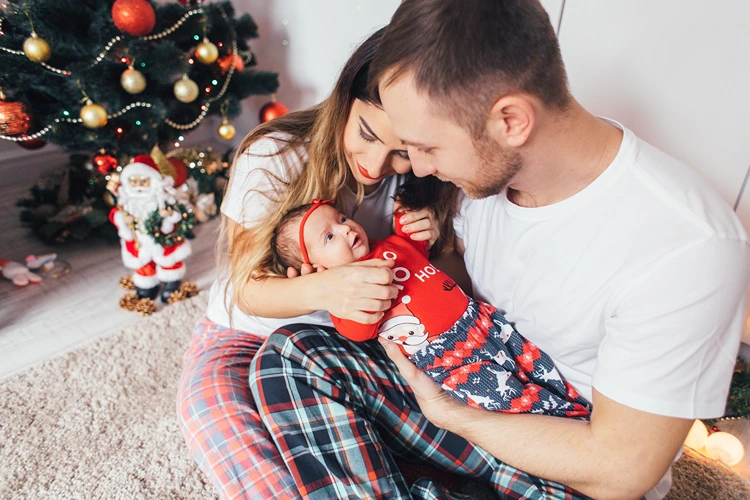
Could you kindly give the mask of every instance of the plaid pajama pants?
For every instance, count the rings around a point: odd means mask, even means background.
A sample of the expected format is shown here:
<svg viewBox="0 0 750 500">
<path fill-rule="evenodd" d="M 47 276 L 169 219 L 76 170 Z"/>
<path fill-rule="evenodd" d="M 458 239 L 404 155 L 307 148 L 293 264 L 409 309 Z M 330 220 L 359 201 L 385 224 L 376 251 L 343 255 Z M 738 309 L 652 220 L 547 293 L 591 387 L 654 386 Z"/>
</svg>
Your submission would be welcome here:
<svg viewBox="0 0 750 500">
<path fill-rule="evenodd" d="M 410 360 L 459 401 L 478 408 L 509 413 L 536 413 L 554 416 L 583 419 L 589 419 L 591 406 L 572 386 L 563 380 L 549 356 L 519 334 L 493 306 L 470 299 L 466 311 L 453 327 L 438 336 L 421 350 L 410 356 Z"/>
<path fill-rule="evenodd" d="M 177 407 L 178 423 L 193 457 L 223 499 L 243 499 L 264 500 L 272 498 L 279 500 L 296 499 L 300 497 L 292 477 L 264 426 L 249 392 L 248 375 L 250 364 L 265 339 L 248 333 L 223 327 L 203 318 L 196 325 L 188 351 L 183 356 L 184 365 L 178 388 Z"/>
<path fill-rule="evenodd" d="M 419 480 L 410 489 L 396 464 L 396 460 L 431 464 L 439 469 L 482 480 L 493 487 L 502 499 L 563 499 L 586 498 L 564 485 L 532 476 L 499 461 L 488 453 L 456 435 L 437 428 L 420 414 L 416 400 L 396 368 L 377 341 L 358 343 L 347 340 L 332 330 L 304 325 L 292 325 L 271 335 L 255 358 L 251 367 L 250 387 L 258 408 L 262 407 L 261 417 L 302 496 L 315 500 L 367 498 L 410 499 L 432 499 L 457 498 L 429 480 Z"/>
</svg>

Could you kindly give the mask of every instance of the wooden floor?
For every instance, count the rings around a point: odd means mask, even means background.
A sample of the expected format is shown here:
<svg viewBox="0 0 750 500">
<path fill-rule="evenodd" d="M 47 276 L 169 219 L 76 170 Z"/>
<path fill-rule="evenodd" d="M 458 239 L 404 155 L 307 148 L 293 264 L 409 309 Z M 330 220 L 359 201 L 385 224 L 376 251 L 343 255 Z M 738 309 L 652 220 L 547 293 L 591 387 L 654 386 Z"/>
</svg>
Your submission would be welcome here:
<svg viewBox="0 0 750 500">
<path fill-rule="evenodd" d="M 29 254 L 40 254 L 55 252 L 72 266 L 72 272 L 63 278 L 46 280 L 39 284 L 17 287 L 7 280 L 0 278 L 0 379 L 30 367 L 42 361 L 74 349 L 84 343 L 115 332 L 141 319 L 137 314 L 119 309 L 119 300 L 126 292 L 119 287 L 119 278 L 127 273 L 121 261 L 119 244 L 106 243 L 96 239 L 57 246 L 46 246 L 21 225 L 18 216 L 20 209 L 14 205 L 16 200 L 26 195 L 34 179 L 23 175 L 3 175 L 0 187 L 0 257 L 21 262 Z M 186 262 L 187 272 L 186 279 L 196 282 L 202 293 L 207 293 L 214 277 L 214 233 L 218 227 L 218 218 L 195 227 L 196 238 L 192 240 L 193 254 Z M 159 301 L 157 308 L 164 307 Z"/>
</svg>

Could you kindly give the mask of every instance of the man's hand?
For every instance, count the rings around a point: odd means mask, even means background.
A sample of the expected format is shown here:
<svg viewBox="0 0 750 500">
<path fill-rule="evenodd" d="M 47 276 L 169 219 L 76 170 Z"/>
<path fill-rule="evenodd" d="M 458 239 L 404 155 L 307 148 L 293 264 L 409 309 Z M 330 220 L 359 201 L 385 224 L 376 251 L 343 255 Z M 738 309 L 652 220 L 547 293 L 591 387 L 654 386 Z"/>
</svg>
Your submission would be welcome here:
<svg viewBox="0 0 750 500">
<path fill-rule="evenodd" d="M 590 422 L 529 414 L 507 414 L 473 408 L 454 399 L 409 361 L 397 345 L 380 338 L 381 343 L 414 393 L 424 416 L 437 426 L 461 436 L 481 447 L 501 461 L 536 476 L 560 482 L 594 498 L 639 498 L 655 485 L 668 469 L 681 446 L 693 420 L 661 416 L 639 411 L 616 402 L 594 390 L 592 418 Z"/>
<path fill-rule="evenodd" d="M 450 415 L 465 406 L 451 396 L 437 384 L 427 375 L 417 368 L 403 353 L 397 344 L 380 337 L 379 342 L 383 345 L 388 355 L 394 362 L 402 375 L 416 396 L 420 409 L 427 419 L 439 427 L 444 428 L 450 420 Z"/>
</svg>

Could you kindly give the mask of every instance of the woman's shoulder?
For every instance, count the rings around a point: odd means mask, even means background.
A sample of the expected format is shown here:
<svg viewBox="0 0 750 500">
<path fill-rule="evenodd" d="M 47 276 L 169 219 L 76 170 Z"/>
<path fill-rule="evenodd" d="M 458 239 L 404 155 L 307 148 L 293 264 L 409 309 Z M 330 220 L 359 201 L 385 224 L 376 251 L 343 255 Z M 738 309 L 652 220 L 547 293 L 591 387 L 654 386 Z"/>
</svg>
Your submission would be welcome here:
<svg viewBox="0 0 750 500">
<path fill-rule="evenodd" d="M 248 174 L 259 169 L 280 175 L 291 172 L 298 173 L 307 160 L 307 148 L 301 145 L 294 145 L 292 138 L 289 134 L 274 132 L 259 138 L 243 151 L 237 159 L 235 167 L 236 172 Z"/>
</svg>

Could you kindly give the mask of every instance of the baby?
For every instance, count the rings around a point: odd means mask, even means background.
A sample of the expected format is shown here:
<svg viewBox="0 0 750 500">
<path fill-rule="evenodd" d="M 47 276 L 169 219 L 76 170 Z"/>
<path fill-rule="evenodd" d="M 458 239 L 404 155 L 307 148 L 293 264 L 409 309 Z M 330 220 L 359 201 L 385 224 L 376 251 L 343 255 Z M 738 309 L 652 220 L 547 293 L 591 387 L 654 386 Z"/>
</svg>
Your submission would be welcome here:
<svg viewBox="0 0 750 500">
<path fill-rule="evenodd" d="M 475 407 L 512 413 L 540 413 L 562 417 L 589 418 L 590 404 L 578 395 L 574 388 L 564 381 L 548 356 L 516 332 L 506 319 L 490 305 L 470 299 L 451 278 L 431 265 L 428 259 L 426 242 L 410 240 L 396 219 L 396 234 L 381 240 L 370 241 L 361 226 L 338 211 L 331 200 L 314 200 L 285 214 L 275 230 L 271 243 L 274 259 L 283 268 L 292 267 L 299 270 L 304 262 L 316 268 L 330 268 L 373 258 L 394 260 L 393 282 L 400 292 L 378 324 L 366 325 L 332 316 L 333 323 L 340 334 L 354 341 L 366 341 L 381 336 L 399 345 L 408 358 L 457 399 Z"/>
</svg>

